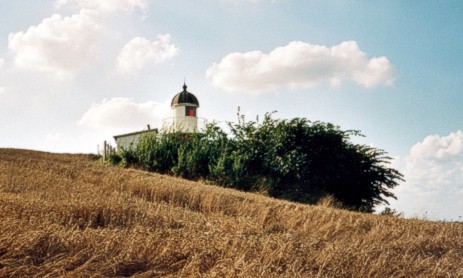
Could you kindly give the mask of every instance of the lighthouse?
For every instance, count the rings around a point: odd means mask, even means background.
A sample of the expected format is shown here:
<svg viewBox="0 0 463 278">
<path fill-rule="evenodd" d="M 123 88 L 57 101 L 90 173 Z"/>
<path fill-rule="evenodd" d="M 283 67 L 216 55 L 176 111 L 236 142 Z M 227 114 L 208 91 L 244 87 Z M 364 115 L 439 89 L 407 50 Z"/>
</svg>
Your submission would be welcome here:
<svg viewBox="0 0 463 278">
<path fill-rule="evenodd" d="M 163 120 L 163 125 L 161 129 L 156 128 L 152 129 L 148 123 L 146 130 L 113 136 L 117 146 L 117 150 L 128 149 L 136 147 L 141 137 L 150 133 L 154 135 L 159 133 L 170 132 L 192 133 L 198 131 L 198 119 L 197 111 L 199 107 L 199 102 L 195 95 L 187 91 L 187 85 L 184 83 L 182 91 L 174 96 L 171 102 L 171 106 L 173 117 L 169 118 Z M 204 119 L 201 119 L 200 123 L 204 124 Z"/>
<path fill-rule="evenodd" d="M 179 93 L 174 96 L 171 102 L 171 107 L 173 115 L 173 124 L 172 128 L 176 131 L 186 133 L 191 133 L 197 131 L 198 127 L 198 118 L 197 111 L 199 107 L 199 102 L 196 96 L 190 92 L 187 91 L 187 86 L 184 82 L 183 91 Z"/>
</svg>

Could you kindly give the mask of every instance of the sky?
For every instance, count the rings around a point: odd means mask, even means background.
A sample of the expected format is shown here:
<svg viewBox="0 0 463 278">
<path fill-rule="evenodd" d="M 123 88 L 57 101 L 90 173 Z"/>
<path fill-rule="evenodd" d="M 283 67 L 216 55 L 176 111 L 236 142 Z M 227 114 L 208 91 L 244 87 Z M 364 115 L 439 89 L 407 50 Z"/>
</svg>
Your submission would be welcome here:
<svg viewBox="0 0 463 278">
<path fill-rule="evenodd" d="M 433 220 L 463 220 L 463 80 L 463 3 L 458 1 L 375 1 L 325 0 L 321 1 L 269 0 L 40 0 L 34 1 L 0 1 L 0 148 L 22 148 L 54 152 L 79 153 L 96 153 L 104 140 L 114 142 L 111 136 L 161 125 L 163 119 L 171 117 L 170 102 L 173 96 L 182 90 L 184 81 L 200 101 L 198 115 L 207 120 L 222 123 L 236 120 L 237 108 L 250 119 L 275 110 L 277 118 L 303 117 L 313 121 L 331 122 L 346 130 L 351 129 L 360 130 L 367 137 L 351 139 L 356 143 L 367 144 L 385 150 L 393 159 L 391 166 L 403 173 L 405 180 L 393 191 L 399 200 L 390 200 L 390 207 L 410 217 Z"/>
</svg>

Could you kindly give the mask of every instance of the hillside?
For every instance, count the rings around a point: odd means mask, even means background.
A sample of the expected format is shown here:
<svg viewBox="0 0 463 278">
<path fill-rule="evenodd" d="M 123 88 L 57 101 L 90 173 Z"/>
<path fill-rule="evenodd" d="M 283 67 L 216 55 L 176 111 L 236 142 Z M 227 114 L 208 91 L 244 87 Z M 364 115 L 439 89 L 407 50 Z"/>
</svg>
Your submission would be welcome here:
<svg viewBox="0 0 463 278">
<path fill-rule="evenodd" d="M 0 149 L 0 277 L 119 276 L 154 277 L 158 276 L 257 277 L 392 277 L 463 277 L 463 225 L 404 219 L 356 213 L 319 206 L 302 205 L 151 173 L 102 165 L 94 161 L 90 155 L 54 154 L 24 150 Z"/>
</svg>

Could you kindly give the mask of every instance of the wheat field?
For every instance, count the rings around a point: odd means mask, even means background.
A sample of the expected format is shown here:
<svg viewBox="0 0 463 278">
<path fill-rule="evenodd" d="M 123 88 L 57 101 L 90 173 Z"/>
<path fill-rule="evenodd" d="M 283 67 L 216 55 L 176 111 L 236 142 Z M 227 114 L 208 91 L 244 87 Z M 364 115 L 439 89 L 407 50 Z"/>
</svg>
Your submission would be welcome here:
<svg viewBox="0 0 463 278">
<path fill-rule="evenodd" d="M 463 224 L 444 223 L 356 213 L 323 206 L 312 206 L 292 203 L 261 196 L 136 170 L 104 165 L 93 160 L 91 155 L 55 154 L 24 150 L 0 149 L 0 277 L 274 277 L 463 277 Z"/>
</svg>

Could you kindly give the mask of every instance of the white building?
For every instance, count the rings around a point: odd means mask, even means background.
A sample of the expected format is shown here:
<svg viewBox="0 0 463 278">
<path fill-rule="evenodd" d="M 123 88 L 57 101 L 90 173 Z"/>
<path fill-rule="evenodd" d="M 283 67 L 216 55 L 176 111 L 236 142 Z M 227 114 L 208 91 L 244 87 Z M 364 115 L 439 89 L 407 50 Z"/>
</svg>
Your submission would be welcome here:
<svg viewBox="0 0 463 278">
<path fill-rule="evenodd" d="M 187 87 L 185 83 L 183 86 L 183 91 L 174 96 L 171 102 L 171 106 L 173 117 L 164 120 L 161 132 L 174 132 L 191 133 L 198 130 L 198 122 L 197 111 L 199 107 L 199 102 L 195 95 L 187 91 Z M 136 146 L 141 136 L 150 133 L 159 133 L 158 129 L 150 129 L 150 125 L 147 130 L 113 136 L 117 146 L 117 150 L 126 149 Z"/>
<path fill-rule="evenodd" d="M 148 134 L 153 133 L 151 134 L 156 134 L 158 133 L 158 129 L 150 129 L 149 124 L 148 126 L 148 130 L 146 130 L 135 132 L 119 135 L 113 136 L 114 139 L 116 143 L 117 149 L 119 152 L 122 148 L 127 149 L 128 149 L 132 147 L 136 147 L 137 144 L 142 135 Z"/>
<path fill-rule="evenodd" d="M 199 107 L 199 102 L 195 95 L 187 91 L 187 87 L 184 83 L 183 91 L 179 93 L 174 96 L 171 102 L 171 106 L 173 117 L 168 119 L 165 119 L 163 123 L 163 129 L 168 131 L 172 131 L 186 133 L 190 133 L 194 132 L 198 130 L 198 120 L 197 111 Z"/>
</svg>

